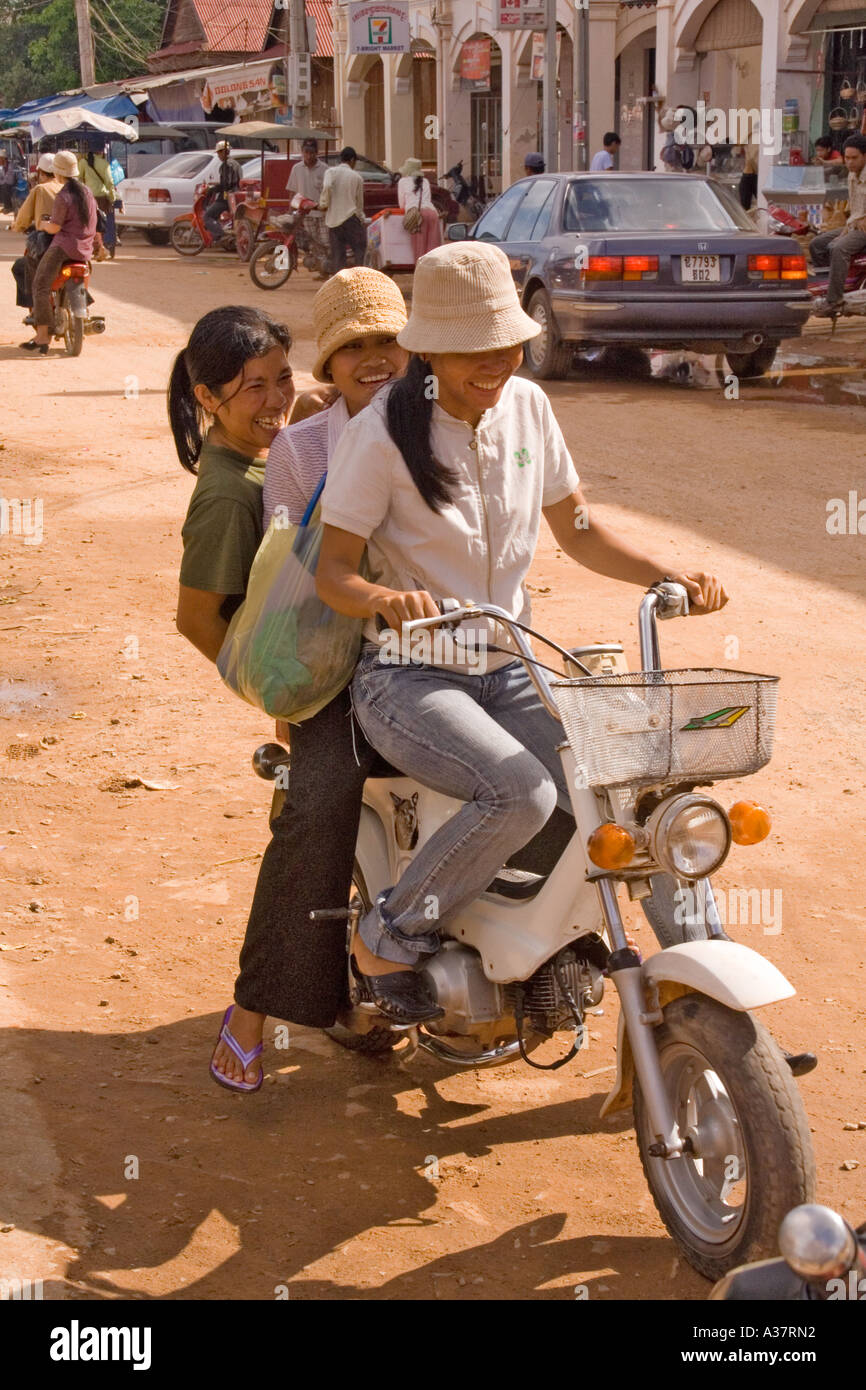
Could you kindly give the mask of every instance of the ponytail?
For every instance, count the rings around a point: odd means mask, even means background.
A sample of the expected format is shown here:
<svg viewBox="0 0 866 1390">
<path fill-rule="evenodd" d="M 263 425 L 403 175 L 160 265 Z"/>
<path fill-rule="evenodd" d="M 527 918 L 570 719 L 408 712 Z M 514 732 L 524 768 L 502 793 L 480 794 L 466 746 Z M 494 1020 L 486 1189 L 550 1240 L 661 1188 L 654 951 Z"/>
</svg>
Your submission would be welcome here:
<svg viewBox="0 0 866 1390">
<path fill-rule="evenodd" d="M 240 376 L 247 361 L 264 355 L 279 345 L 287 354 L 293 344 L 289 328 L 261 310 L 243 306 L 225 306 L 205 314 L 195 326 L 185 349 L 179 353 L 174 362 L 167 390 L 167 406 L 170 425 L 179 459 L 184 468 L 195 475 L 204 440 L 203 429 L 206 413 L 195 398 L 194 387 L 202 384 L 215 396 L 219 397 L 223 387 Z"/>
<path fill-rule="evenodd" d="M 74 177 L 67 177 L 61 188 L 70 196 L 82 227 L 86 226 L 90 218 L 91 204 L 93 200 L 93 196 L 83 183 Z"/>
<path fill-rule="evenodd" d="M 388 432 L 401 453 L 413 480 L 426 504 L 437 514 L 452 500 L 452 490 L 459 481 L 457 472 L 437 460 L 433 454 L 431 437 L 433 408 L 433 397 L 428 389 L 431 380 L 430 365 L 420 356 L 412 356 L 405 377 L 396 380 L 389 390 L 386 409 Z"/>
</svg>

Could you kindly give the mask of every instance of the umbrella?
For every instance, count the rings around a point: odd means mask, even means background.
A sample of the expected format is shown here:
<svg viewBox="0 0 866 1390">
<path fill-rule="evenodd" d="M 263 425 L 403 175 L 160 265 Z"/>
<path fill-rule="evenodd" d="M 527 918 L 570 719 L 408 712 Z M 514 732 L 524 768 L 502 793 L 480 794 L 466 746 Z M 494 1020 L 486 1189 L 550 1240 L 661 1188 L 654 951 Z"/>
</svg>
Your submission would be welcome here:
<svg viewBox="0 0 866 1390">
<path fill-rule="evenodd" d="M 80 106 L 74 106 L 44 113 L 29 124 L 30 138 L 36 142 L 46 137 L 66 134 L 81 130 L 94 130 L 136 142 L 138 136 L 135 130 L 129 125 L 119 120 L 105 116 Z"/>
<path fill-rule="evenodd" d="M 239 122 L 218 128 L 216 134 L 223 136 L 230 135 L 252 141 L 287 141 L 313 138 L 325 141 L 334 141 L 337 137 L 329 131 L 259 121 Z"/>
</svg>

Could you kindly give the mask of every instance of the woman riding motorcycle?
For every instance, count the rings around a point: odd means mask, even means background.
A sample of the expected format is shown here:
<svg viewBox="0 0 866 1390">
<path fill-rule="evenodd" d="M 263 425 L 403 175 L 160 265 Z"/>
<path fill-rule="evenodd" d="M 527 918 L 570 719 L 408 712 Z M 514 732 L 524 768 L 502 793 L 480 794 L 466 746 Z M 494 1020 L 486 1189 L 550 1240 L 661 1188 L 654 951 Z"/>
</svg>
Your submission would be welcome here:
<svg viewBox="0 0 866 1390">
<path fill-rule="evenodd" d="M 507 259 L 499 247 L 473 242 L 440 247 L 418 260 L 414 281 L 411 316 L 396 340 L 414 354 L 405 378 L 386 388 L 344 431 L 330 464 L 321 506 L 325 530 L 317 574 L 319 595 L 337 611 L 366 619 L 365 642 L 351 688 L 355 713 L 370 744 L 404 773 L 465 804 L 427 841 L 394 887 L 380 896 L 361 922 L 352 966 L 362 992 L 388 1018 L 403 1025 L 424 1022 L 441 1014 L 416 970 L 439 946 L 436 925 L 476 898 L 513 854 L 544 826 L 555 806 L 570 807 L 560 756 L 561 727 L 544 709 L 526 672 L 496 628 L 481 626 L 486 662 L 469 666 L 439 647 L 399 664 L 380 650 L 377 615 L 392 629 L 411 619 L 439 616 L 438 600 L 454 596 L 498 605 L 526 623 L 531 615 L 524 581 L 535 551 L 542 512 L 563 552 L 598 573 L 646 587 L 667 576 L 685 585 L 694 612 L 712 613 L 728 601 L 719 579 L 696 568 L 684 572 L 642 553 L 590 516 L 575 469 L 547 397 L 536 384 L 513 375 L 521 364 L 523 344 L 541 330 L 521 309 Z M 371 580 L 359 574 L 365 548 Z"/>
</svg>

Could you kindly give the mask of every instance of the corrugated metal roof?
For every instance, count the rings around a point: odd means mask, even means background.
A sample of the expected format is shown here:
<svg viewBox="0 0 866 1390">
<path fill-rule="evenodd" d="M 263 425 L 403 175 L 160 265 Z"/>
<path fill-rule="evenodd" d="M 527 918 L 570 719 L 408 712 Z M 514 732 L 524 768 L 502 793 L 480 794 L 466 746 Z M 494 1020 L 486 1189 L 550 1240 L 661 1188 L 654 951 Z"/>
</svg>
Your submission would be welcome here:
<svg viewBox="0 0 866 1390">
<path fill-rule="evenodd" d="M 212 51 L 222 51 L 256 53 L 262 49 L 270 20 L 273 6 L 270 0 L 193 0 L 194 7 L 206 34 L 208 48 Z"/>
<path fill-rule="evenodd" d="M 331 5 L 331 0 L 306 0 L 306 13 L 314 19 L 316 26 L 316 47 L 315 54 L 319 57 L 333 57 L 334 53 Z"/>
</svg>

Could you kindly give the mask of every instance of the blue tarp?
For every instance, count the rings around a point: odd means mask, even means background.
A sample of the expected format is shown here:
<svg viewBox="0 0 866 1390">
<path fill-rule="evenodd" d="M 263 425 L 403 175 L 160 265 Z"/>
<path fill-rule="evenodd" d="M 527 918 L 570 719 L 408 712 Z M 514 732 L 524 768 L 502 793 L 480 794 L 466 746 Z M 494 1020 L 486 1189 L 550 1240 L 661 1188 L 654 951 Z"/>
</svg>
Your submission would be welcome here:
<svg viewBox="0 0 866 1390">
<path fill-rule="evenodd" d="M 74 106 L 80 106 L 86 110 L 120 120 L 130 115 L 136 115 L 138 111 L 136 104 L 125 94 L 121 93 L 113 96 L 97 99 L 88 98 L 84 92 L 76 95 L 62 94 L 30 101 L 11 111 L 2 119 L 26 124 L 49 111 L 55 111 Z"/>
</svg>

